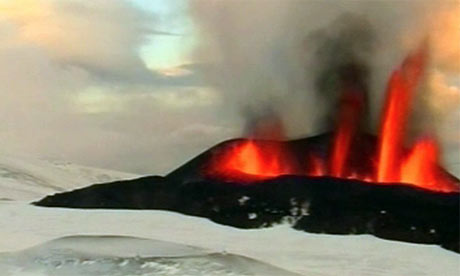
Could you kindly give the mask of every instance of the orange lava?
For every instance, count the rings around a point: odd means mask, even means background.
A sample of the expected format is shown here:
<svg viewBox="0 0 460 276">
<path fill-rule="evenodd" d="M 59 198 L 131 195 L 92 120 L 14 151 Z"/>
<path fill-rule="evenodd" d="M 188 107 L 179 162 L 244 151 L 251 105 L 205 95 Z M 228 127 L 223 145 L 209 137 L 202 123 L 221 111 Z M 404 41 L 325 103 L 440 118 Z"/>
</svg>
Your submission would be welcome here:
<svg viewBox="0 0 460 276">
<path fill-rule="evenodd" d="M 425 63 L 425 49 L 422 48 L 416 53 L 407 57 L 402 66 L 392 74 L 388 86 L 382 120 L 382 124 L 379 137 L 377 179 L 378 182 L 397 182 L 401 180 L 400 172 L 405 131 L 408 118 L 410 114 L 411 103 L 417 85 L 422 75 Z"/>
<path fill-rule="evenodd" d="M 308 166 L 306 170 L 307 171 L 307 175 L 312 176 L 323 176 L 326 174 L 326 170 L 324 162 L 324 160 L 319 157 L 315 156 L 317 155 L 310 154 L 310 156 L 307 162 L 308 164 Z"/>
<path fill-rule="evenodd" d="M 336 177 L 344 177 L 347 175 L 346 170 L 346 163 L 355 134 L 357 130 L 357 121 L 358 123 L 363 109 L 364 101 L 360 95 L 364 95 L 358 91 L 352 91 L 346 91 L 345 92 L 342 98 L 340 109 L 338 116 L 339 118 L 332 146 L 330 161 L 330 175 Z"/>
<path fill-rule="evenodd" d="M 411 183 L 414 185 L 424 188 L 440 191 L 449 192 L 453 190 L 457 187 L 452 178 L 450 178 L 440 173 L 438 164 L 439 154 L 438 145 L 434 139 L 425 138 L 417 142 L 412 148 L 407 156 L 404 160 L 401 166 L 401 171 L 400 182 L 407 183 Z"/>
<path fill-rule="evenodd" d="M 354 90 L 344 91 L 338 115 L 337 125 L 329 151 L 328 159 L 309 152 L 303 162 L 291 157 L 296 156 L 292 149 L 286 147 L 284 142 L 273 142 L 257 140 L 246 140 L 238 142 L 216 154 L 207 170 L 207 174 L 231 180 L 238 181 L 273 178 L 282 175 L 328 176 L 352 179 L 356 179 L 377 184 L 403 183 L 438 192 L 459 192 L 459 181 L 440 168 L 439 163 L 439 150 L 436 140 L 429 138 L 420 139 L 413 145 L 405 145 L 406 126 L 410 115 L 411 105 L 418 85 L 422 78 L 426 62 L 426 47 L 422 47 L 416 52 L 408 56 L 400 67 L 392 73 L 387 87 L 385 103 L 382 113 L 381 126 L 375 147 L 377 148 L 376 156 L 368 156 L 368 163 L 375 163 L 369 171 L 363 171 L 360 164 L 356 164 L 355 154 L 359 154 L 359 143 L 353 148 L 355 139 L 359 136 L 359 126 L 364 108 L 364 94 Z"/>
<path fill-rule="evenodd" d="M 240 143 L 220 156 L 216 161 L 217 166 L 211 167 L 211 174 L 218 175 L 226 175 L 232 178 L 240 178 L 245 176 L 250 178 L 265 179 L 283 175 L 295 174 L 292 163 L 287 156 L 287 151 L 283 151 L 276 143 L 262 146 L 257 144 L 256 140 L 247 140 Z M 237 173 L 241 176 L 236 177 Z"/>
</svg>

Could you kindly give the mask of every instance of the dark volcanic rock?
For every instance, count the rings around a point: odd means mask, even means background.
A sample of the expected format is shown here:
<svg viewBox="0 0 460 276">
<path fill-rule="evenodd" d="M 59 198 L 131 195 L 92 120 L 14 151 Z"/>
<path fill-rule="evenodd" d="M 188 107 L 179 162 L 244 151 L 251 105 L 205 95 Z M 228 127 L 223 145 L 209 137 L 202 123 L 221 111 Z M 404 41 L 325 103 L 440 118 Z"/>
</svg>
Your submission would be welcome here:
<svg viewBox="0 0 460 276">
<path fill-rule="evenodd" d="M 215 222 L 241 228 L 255 228 L 273 225 L 288 220 L 295 229 L 318 233 L 341 234 L 370 234 L 386 239 L 418 243 L 436 244 L 459 253 L 459 193 L 438 193 L 403 185 L 378 185 L 359 181 L 320 177 L 285 176 L 246 185 L 242 184 L 199 179 L 185 182 L 178 178 L 153 176 L 131 180 L 95 185 L 89 187 L 47 197 L 33 204 L 40 206 L 53 207 L 84 208 L 149 209 L 171 210 L 185 214 L 209 218 Z"/>
<path fill-rule="evenodd" d="M 262 181 L 228 181 L 213 179 L 207 174 L 209 165 L 214 158 L 244 140 L 236 139 L 224 142 L 204 152 L 169 174 L 165 177 L 153 176 L 131 180 L 95 185 L 69 192 L 53 195 L 34 203 L 39 206 L 77 208 L 154 209 L 175 211 L 180 213 L 208 218 L 215 222 L 241 228 L 255 228 L 268 226 L 287 221 L 296 229 L 317 233 L 342 234 L 370 234 L 386 239 L 418 243 L 436 244 L 459 253 L 459 193 L 440 193 L 400 184 L 386 185 L 326 177 L 284 176 Z M 258 146 L 264 147 L 276 144 L 294 154 L 294 162 L 301 168 L 305 168 L 306 156 L 312 154 L 326 159 L 332 137 L 330 133 L 303 139 L 282 142 L 257 140 Z M 368 158 L 375 155 L 376 137 L 371 135 L 362 135 L 354 142 L 358 144 L 348 161 L 354 167 L 367 172 L 372 170 L 372 161 Z"/>
</svg>

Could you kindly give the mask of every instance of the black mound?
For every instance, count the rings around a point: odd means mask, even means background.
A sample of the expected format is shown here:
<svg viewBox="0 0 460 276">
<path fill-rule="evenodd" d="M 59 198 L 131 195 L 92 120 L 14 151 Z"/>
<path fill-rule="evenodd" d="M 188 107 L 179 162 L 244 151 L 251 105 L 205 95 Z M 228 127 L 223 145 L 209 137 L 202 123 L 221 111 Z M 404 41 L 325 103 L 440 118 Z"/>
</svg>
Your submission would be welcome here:
<svg viewBox="0 0 460 276">
<path fill-rule="evenodd" d="M 239 141 L 238 139 L 219 144 L 198 156 L 164 177 L 152 176 L 131 180 L 94 185 L 84 188 L 47 197 L 33 204 L 48 207 L 126 209 L 155 209 L 176 211 L 184 214 L 204 217 L 218 223 L 241 228 L 260 228 L 287 221 L 291 223 L 295 229 L 316 233 L 341 234 L 371 234 L 381 238 L 408 242 L 440 245 L 447 249 L 459 252 L 459 214 L 460 210 L 458 193 L 439 193 L 401 184 L 389 185 L 381 185 L 352 180 L 323 177 L 285 176 L 263 181 L 238 183 L 206 178 L 203 173 L 210 159 L 221 150 Z M 332 136 L 327 134 L 310 138 L 283 142 L 263 141 L 263 143 L 282 143 L 288 146 L 301 157 L 312 151 L 319 156 L 326 154 Z M 374 136 L 363 136 L 359 142 L 361 147 L 360 154 L 355 154 L 359 160 L 350 160 L 364 164 L 368 157 L 373 155 L 375 140 Z"/>
<path fill-rule="evenodd" d="M 295 229 L 316 233 L 343 234 L 370 234 L 386 239 L 418 243 L 437 244 L 447 249 L 459 252 L 459 198 L 457 193 L 437 193 L 401 185 L 381 186 L 358 181 L 322 177 L 320 178 L 285 176 L 251 185 L 243 185 L 236 183 L 209 181 L 191 182 L 185 185 L 171 181 L 162 177 L 148 177 L 132 180 L 95 185 L 70 192 L 53 195 L 34 203 L 39 206 L 77 208 L 151 209 L 171 210 L 185 214 L 209 218 L 215 222 L 241 228 L 255 228 L 273 225 L 287 220 L 291 222 Z"/>
</svg>

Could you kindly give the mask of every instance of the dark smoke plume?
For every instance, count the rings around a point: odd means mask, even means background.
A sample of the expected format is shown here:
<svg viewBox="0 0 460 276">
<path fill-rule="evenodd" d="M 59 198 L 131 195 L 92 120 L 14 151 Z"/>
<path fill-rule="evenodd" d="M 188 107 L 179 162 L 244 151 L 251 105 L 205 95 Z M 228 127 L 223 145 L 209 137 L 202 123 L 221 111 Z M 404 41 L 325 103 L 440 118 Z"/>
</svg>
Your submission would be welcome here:
<svg viewBox="0 0 460 276">
<path fill-rule="evenodd" d="M 309 68 L 306 74 L 313 75 L 315 92 L 322 101 L 322 105 L 326 113 L 326 117 L 322 124 L 333 128 L 339 113 L 340 106 L 351 105 L 360 110 L 361 118 L 366 118 L 368 103 L 369 80 L 371 68 L 370 62 L 374 47 L 374 31 L 370 24 L 364 17 L 351 14 L 346 14 L 339 17 L 327 27 L 316 31 L 307 36 L 304 42 L 307 51 L 311 51 L 315 54 L 311 60 L 306 61 L 305 67 Z M 256 106 L 248 104 L 243 108 L 242 115 L 246 122 L 243 134 L 249 137 L 271 139 L 286 139 L 282 116 L 277 111 L 280 102 L 272 101 L 266 101 Z M 317 70 L 312 72 L 310 68 L 314 68 Z M 310 91 L 305 91 L 306 95 L 310 94 Z M 289 96 L 294 96 L 288 90 Z"/>
<path fill-rule="evenodd" d="M 370 72 L 372 67 L 369 63 L 374 49 L 374 32 L 369 22 L 363 17 L 350 14 L 346 14 L 341 16 L 333 22 L 327 28 L 319 30 L 308 36 L 306 40 L 307 47 L 314 47 L 313 65 L 308 68 L 316 68 L 315 72 L 308 71 L 307 74 L 314 74 L 314 84 L 316 92 L 323 101 L 326 108 L 326 125 L 334 126 L 333 122 L 337 117 L 338 106 L 344 101 L 350 101 L 350 99 L 359 103 L 363 109 L 367 109 Z M 362 116 L 363 119 L 368 116 Z"/>
<path fill-rule="evenodd" d="M 191 14 L 202 37 L 193 55 L 199 60 L 214 65 L 213 69 L 203 74 L 208 83 L 222 92 L 225 104 L 219 115 L 236 130 L 256 125 L 257 120 L 263 122 L 265 110 L 273 110 L 283 124 L 287 137 L 299 137 L 317 134 L 335 127 L 331 122 L 341 100 L 343 88 L 353 86 L 364 92 L 364 104 L 367 108 L 361 117 L 366 118 L 366 126 L 371 125 L 371 132 L 377 132 L 384 94 L 389 76 L 406 55 L 418 47 L 421 40 L 429 33 L 431 62 L 427 77 L 428 85 L 424 92 L 429 107 L 422 108 L 420 112 L 432 114 L 442 125 L 441 137 L 451 156 L 449 163 L 459 162 L 458 115 L 459 98 L 458 85 L 453 79 L 459 72 L 459 57 L 458 1 L 446 0 L 428 1 L 365 1 L 327 0 L 321 1 L 238 0 L 228 1 L 190 1 Z M 351 74 L 351 82 L 344 81 L 346 74 Z M 427 124 L 433 124 L 433 119 L 422 119 Z M 268 118 L 273 117 L 273 112 L 268 112 Z M 458 165 L 455 169 L 459 175 L 460 169 Z"/>
</svg>

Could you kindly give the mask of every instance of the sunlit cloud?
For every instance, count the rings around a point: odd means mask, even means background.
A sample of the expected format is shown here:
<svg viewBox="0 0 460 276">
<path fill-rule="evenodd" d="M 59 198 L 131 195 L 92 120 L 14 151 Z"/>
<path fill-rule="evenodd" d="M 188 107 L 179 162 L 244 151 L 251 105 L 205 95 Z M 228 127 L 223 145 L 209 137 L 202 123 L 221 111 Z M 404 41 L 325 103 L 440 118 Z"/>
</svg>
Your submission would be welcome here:
<svg viewBox="0 0 460 276">
<path fill-rule="evenodd" d="M 192 71 L 189 70 L 181 66 L 177 67 L 168 67 L 156 70 L 159 72 L 159 73 L 167 77 L 184 76 L 192 74 Z"/>
<path fill-rule="evenodd" d="M 61 62 L 73 63 L 78 65 L 95 67 L 107 70 L 116 70 L 121 67 L 136 68 L 142 68 L 142 61 L 135 53 L 135 48 L 142 44 L 145 37 L 149 32 L 148 25 L 153 22 L 153 18 L 132 7 L 125 1 L 99 1 L 95 2 L 40 0 L 35 1 L 25 0 L 3 1 L 0 7 L 1 16 L 17 27 L 17 38 L 46 50 L 51 57 Z"/>
<path fill-rule="evenodd" d="M 152 99 L 158 103 L 162 105 L 177 108 L 198 107 L 216 105 L 220 103 L 221 99 L 219 94 L 215 90 L 210 88 L 196 87 L 186 87 L 188 88 L 176 89 L 163 89 L 159 93 L 151 94 Z"/>
<path fill-rule="evenodd" d="M 89 114 L 94 114 L 112 112 L 119 112 L 123 111 L 123 95 L 118 95 L 106 89 L 99 87 L 89 87 L 84 90 L 80 92 L 76 93 L 74 102 L 76 111 L 79 112 Z"/>
<path fill-rule="evenodd" d="M 216 91 L 200 85 L 194 70 L 180 66 L 191 61 L 187 57 L 193 46 L 193 34 L 187 32 L 187 27 L 177 27 L 175 22 L 187 21 L 180 12 L 171 9 L 172 5 L 168 0 L 144 1 L 144 6 L 139 6 L 137 1 L 115 0 L 86 1 L 70 0 L 0 0 L 0 33 L 3 38 L 0 42 L 0 82 L 0 118 L 3 122 L 0 126 L 0 150 L 62 159 L 90 165 L 144 173 L 165 173 L 183 160 L 222 138 L 222 134 L 208 129 L 220 129 L 218 119 L 214 116 L 216 107 L 220 105 L 220 97 Z M 207 129 L 194 129 L 195 133 L 206 132 L 210 137 L 186 144 L 181 136 L 195 122 L 201 122 Z"/>
</svg>

